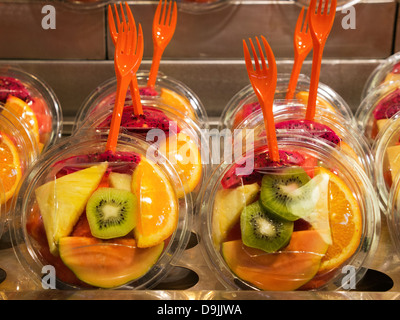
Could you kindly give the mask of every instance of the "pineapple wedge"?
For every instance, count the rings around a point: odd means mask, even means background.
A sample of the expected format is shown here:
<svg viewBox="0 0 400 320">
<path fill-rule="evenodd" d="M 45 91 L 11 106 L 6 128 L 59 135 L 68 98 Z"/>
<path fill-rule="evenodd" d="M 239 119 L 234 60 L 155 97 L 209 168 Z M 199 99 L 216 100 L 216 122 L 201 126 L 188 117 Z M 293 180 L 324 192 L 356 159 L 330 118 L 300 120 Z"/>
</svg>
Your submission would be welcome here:
<svg viewBox="0 0 400 320">
<path fill-rule="evenodd" d="M 108 166 L 106 162 L 73 173 L 51 181 L 39 187 L 35 191 L 35 195 L 42 217 L 50 250 L 53 255 L 58 255 L 58 242 L 61 237 L 68 236 L 84 210 L 88 200 L 99 184 Z"/>
<path fill-rule="evenodd" d="M 213 210 L 212 231 L 214 244 L 218 249 L 222 240 L 223 241 L 231 227 L 239 220 L 241 212 L 243 211 L 244 207 L 255 201 L 257 197 L 260 187 L 257 182 L 253 184 L 240 186 L 234 189 L 222 189 L 217 192 L 214 202 Z"/>
</svg>

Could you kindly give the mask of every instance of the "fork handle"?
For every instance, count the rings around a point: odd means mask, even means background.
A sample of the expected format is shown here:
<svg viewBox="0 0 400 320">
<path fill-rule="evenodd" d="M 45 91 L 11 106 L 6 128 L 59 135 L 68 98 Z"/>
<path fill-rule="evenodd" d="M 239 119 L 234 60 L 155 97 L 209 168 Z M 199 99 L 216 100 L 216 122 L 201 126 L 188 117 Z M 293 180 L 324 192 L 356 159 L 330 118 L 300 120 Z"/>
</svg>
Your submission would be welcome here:
<svg viewBox="0 0 400 320">
<path fill-rule="evenodd" d="M 123 77 L 117 80 L 117 90 L 115 106 L 114 106 L 111 123 L 107 141 L 106 146 L 106 151 L 110 151 L 115 154 L 119 134 L 121 121 L 122 117 L 123 109 L 125 102 L 126 95 L 130 81 L 131 81 L 131 77 Z"/>
<path fill-rule="evenodd" d="M 275 124 L 273 113 L 273 99 L 271 103 L 265 103 L 264 98 L 259 97 L 259 101 L 261 106 L 262 114 L 263 112 L 264 125 L 266 130 L 267 136 L 267 140 L 269 152 L 270 159 L 275 162 L 279 162 L 280 160 L 279 151 L 277 143 Z M 265 108 L 267 107 L 271 108 L 268 110 Z"/>
<path fill-rule="evenodd" d="M 314 42 L 312 68 L 311 72 L 310 85 L 308 101 L 306 113 L 306 120 L 314 120 L 316 105 L 317 98 L 318 88 L 320 73 L 322 58 L 324 44 L 319 44 L 321 43 L 315 44 Z"/>
<path fill-rule="evenodd" d="M 139 115 L 143 114 L 143 109 L 142 107 L 140 93 L 137 80 L 136 73 L 132 75 L 132 78 L 130 82 L 130 89 L 131 95 L 133 102 L 134 115 Z"/>
<path fill-rule="evenodd" d="M 156 80 L 162 55 L 164 51 L 164 49 L 158 46 L 154 46 L 154 50 L 151 67 L 147 84 L 148 87 L 154 87 Z"/>
<path fill-rule="evenodd" d="M 285 98 L 288 100 L 292 100 L 294 96 L 295 88 L 296 90 L 299 75 L 301 71 L 302 65 L 306 57 L 306 55 L 297 55 L 299 56 L 295 57 L 293 66 L 291 74 L 287 91 L 286 96 Z"/>
</svg>

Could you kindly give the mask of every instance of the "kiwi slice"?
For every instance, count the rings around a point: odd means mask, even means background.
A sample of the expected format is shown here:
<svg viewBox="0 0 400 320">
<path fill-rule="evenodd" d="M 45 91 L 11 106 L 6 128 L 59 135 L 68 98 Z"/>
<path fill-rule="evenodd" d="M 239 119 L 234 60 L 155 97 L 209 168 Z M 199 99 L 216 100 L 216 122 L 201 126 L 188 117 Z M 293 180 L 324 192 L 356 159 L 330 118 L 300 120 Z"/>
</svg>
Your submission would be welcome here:
<svg viewBox="0 0 400 320">
<path fill-rule="evenodd" d="M 125 236 L 136 226 L 137 204 L 136 196 L 130 191 L 113 188 L 100 188 L 95 191 L 89 199 L 86 206 L 86 213 L 92 235 L 97 238 L 104 239 L 110 239 Z"/>
<path fill-rule="evenodd" d="M 293 230 L 294 223 L 293 222 L 277 218 L 269 215 L 267 211 L 264 210 L 258 201 L 257 201 L 245 207 L 241 213 L 240 222 L 242 241 L 246 246 L 259 249 L 269 253 L 275 252 L 281 248 L 287 245 L 291 237 Z"/>
<path fill-rule="evenodd" d="M 299 167 L 286 167 L 273 174 L 265 174 L 262 179 L 262 183 L 260 193 L 260 202 L 264 209 L 282 219 L 290 221 L 294 221 L 309 215 L 314 209 L 319 196 L 316 192 L 316 184 L 313 179 L 310 178 L 303 168 Z"/>
</svg>

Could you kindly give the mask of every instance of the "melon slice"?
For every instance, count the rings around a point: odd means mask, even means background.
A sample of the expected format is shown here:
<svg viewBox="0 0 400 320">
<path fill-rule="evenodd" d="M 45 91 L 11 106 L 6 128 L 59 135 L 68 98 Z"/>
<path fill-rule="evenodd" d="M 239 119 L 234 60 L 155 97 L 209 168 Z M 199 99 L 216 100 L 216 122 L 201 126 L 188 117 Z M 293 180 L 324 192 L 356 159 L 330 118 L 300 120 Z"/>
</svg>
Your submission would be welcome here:
<svg viewBox="0 0 400 320">
<path fill-rule="evenodd" d="M 234 189 L 222 189 L 217 192 L 215 197 L 213 209 L 212 230 L 212 234 L 214 243 L 218 248 L 221 242 L 225 239 L 228 232 L 237 221 L 239 221 L 240 215 L 244 208 L 246 206 L 255 201 L 260 189 L 259 183 L 252 183 L 254 184 L 240 186 Z"/>
<path fill-rule="evenodd" d="M 61 177 L 38 187 L 35 191 L 36 200 L 38 204 L 43 221 L 50 250 L 53 255 L 58 255 L 57 245 L 60 238 L 68 236 L 84 210 L 88 200 L 99 184 L 108 166 L 106 162 Z"/>
<path fill-rule="evenodd" d="M 157 261 L 162 252 L 164 247 L 164 243 L 148 248 L 137 248 L 135 239 L 116 239 L 112 241 L 102 241 L 95 238 L 81 237 L 62 237 L 59 242 L 59 248 L 60 256 L 65 265 L 71 269 L 80 280 L 90 285 L 102 288 L 113 288 L 123 285 L 140 277 L 147 273 Z"/>
<path fill-rule="evenodd" d="M 261 250 L 252 248 L 245 246 L 241 240 L 230 241 L 222 243 L 222 254 L 229 267 L 238 277 L 262 290 L 279 291 L 285 291 L 294 290 L 300 287 L 312 279 L 318 271 L 322 258 L 327 250 L 328 245 L 317 230 L 306 230 L 293 232 L 289 245 L 282 251 L 274 253 L 267 253 Z"/>
</svg>

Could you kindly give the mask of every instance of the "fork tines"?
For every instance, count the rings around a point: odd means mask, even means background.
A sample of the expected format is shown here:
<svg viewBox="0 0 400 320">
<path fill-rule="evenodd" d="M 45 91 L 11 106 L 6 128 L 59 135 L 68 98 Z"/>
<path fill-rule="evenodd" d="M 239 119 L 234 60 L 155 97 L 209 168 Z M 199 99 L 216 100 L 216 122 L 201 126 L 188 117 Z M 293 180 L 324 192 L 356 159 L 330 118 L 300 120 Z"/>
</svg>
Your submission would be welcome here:
<svg viewBox="0 0 400 320">
<path fill-rule="evenodd" d="M 154 22 L 157 24 L 164 25 L 168 25 L 176 23 L 177 13 L 176 1 L 172 1 L 165 0 L 164 4 L 163 5 L 163 0 L 160 0 L 160 1 L 157 7 L 154 19 Z M 166 13 L 167 7 L 167 2 L 168 4 L 168 10 Z M 172 11 L 172 5 L 174 6 Z M 161 11 L 161 7 L 162 9 L 162 14 Z"/>
<path fill-rule="evenodd" d="M 310 3 L 310 7 L 313 11 L 312 12 L 319 14 L 323 14 L 328 15 L 332 13 L 332 12 L 336 12 L 337 0 L 330 0 L 332 1 L 326 0 L 323 3 L 323 0 L 319 0 L 319 2 L 318 7 L 316 1 L 311 1 Z"/>
</svg>

